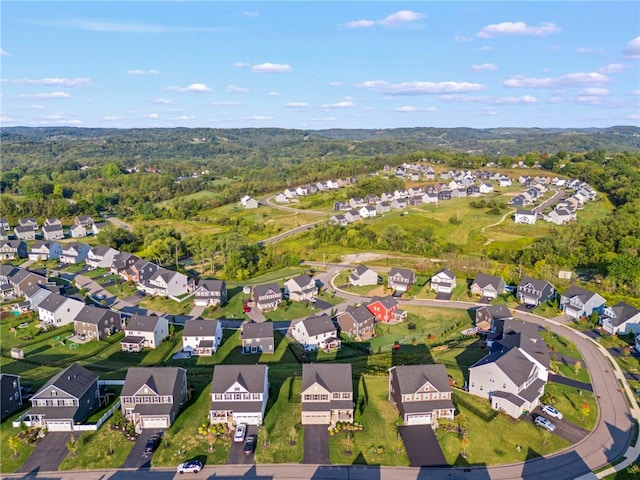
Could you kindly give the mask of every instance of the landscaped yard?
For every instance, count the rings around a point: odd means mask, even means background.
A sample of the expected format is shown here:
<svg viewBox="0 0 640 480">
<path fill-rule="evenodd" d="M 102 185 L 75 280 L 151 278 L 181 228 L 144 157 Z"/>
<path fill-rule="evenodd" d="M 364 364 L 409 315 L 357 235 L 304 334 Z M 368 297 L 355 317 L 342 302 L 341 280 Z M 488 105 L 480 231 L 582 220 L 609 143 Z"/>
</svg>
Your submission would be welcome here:
<svg viewBox="0 0 640 480">
<path fill-rule="evenodd" d="M 166 313 L 170 315 L 186 315 L 193 309 L 193 298 L 187 299 L 182 302 L 178 302 L 174 300 L 157 296 L 151 297 L 147 296 L 138 302 L 138 306 L 151 310 Z"/>
<path fill-rule="evenodd" d="M 31 445 L 24 441 L 18 441 L 15 446 L 16 452 L 9 445 L 9 440 L 12 436 L 16 438 L 21 431 L 19 427 L 13 427 L 11 422 L 15 415 L 0 425 L 0 473 L 11 473 L 18 469 L 26 460 L 35 448 L 35 445 Z M 14 457 L 15 452 L 18 455 Z"/>
<path fill-rule="evenodd" d="M 468 379 L 468 368 L 474 364 L 490 352 L 486 347 L 484 337 L 470 337 L 469 339 L 462 341 L 455 346 L 441 349 L 437 348 L 431 350 L 431 354 L 435 363 L 441 363 L 445 365 L 447 372 L 455 381 L 457 386 L 461 388 Z"/>
<path fill-rule="evenodd" d="M 280 304 L 278 309 L 271 311 L 263 312 L 265 317 L 269 320 L 274 321 L 292 320 L 313 315 L 315 313 L 320 311 L 320 309 L 315 308 L 313 303 L 309 302 L 301 302 L 286 300 Z"/>
<path fill-rule="evenodd" d="M 583 358 L 579 350 L 574 343 L 570 341 L 565 337 L 554 334 L 547 330 L 541 335 L 547 344 L 552 355 L 555 352 L 562 355 L 574 358 L 581 361 Z"/>
<path fill-rule="evenodd" d="M 579 426 L 588 430 L 592 430 L 595 426 L 598 415 L 596 400 L 593 393 L 564 385 L 555 383 L 548 383 L 545 387 L 545 395 L 542 400 L 550 403 L 562 413 L 565 419 Z M 550 398 L 555 399 L 555 402 L 550 401 Z"/>
</svg>

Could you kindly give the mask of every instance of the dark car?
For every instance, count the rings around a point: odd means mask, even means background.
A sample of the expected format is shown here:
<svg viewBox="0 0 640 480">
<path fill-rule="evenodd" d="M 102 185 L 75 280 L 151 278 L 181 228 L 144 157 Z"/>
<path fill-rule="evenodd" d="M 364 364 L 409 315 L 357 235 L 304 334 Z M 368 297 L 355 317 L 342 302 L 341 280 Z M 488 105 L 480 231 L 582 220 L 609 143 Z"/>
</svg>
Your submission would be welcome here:
<svg viewBox="0 0 640 480">
<path fill-rule="evenodd" d="M 246 442 L 245 442 L 243 451 L 245 455 L 249 455 L 254 453 L 256 447 L 257 439 L 257 435 L 253 434 L 248 436 Z"/>
<path fill-rule="evenodd" d="M 145 453 L 151 453 L 155 451 L 158 446 L 160 442 L 160 437 L 156 435 L 155 435 L 151 437 L 150 437 L 146 444 L 145 449 Z"/>
</svg>

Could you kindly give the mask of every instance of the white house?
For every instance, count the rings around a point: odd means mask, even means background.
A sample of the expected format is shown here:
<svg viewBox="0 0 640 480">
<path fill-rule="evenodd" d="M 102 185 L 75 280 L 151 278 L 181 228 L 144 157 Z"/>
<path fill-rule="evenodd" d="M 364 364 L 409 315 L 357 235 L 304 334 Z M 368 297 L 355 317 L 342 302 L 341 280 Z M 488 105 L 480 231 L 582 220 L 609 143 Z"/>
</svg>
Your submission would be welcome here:
<svg viewBox="0 0 640 480">
<path fill-rule="evenodd" d="M 330 316 L 325 314 L 318 316 L 309 317 L 296 323 L 291 332 L 295 340 L 301 345 L 304 350 L 309 351 L 320 349 L 330 349 L 339 348 L 341 344 L 336 327 L 332 321 Z"/>
<path fill-rule="evenodd" d="M 605 307 L 601 319 L 601 323 L 605 331 L 613 335 L 617 334 L 640 333 L 640 310 L 624 302 L 620 302 L 611 307 Z"/>
<path fill-rule="evenodd" d="M 88 253 L 91 248 L 89 245 L 77 242 L 74 242 L 63 245 L 62 252 L 60 258 L 60 262 L 71 264 L 75 264 L 80 263 L 86 260 Z"/>
<path fill-rule="evenodd" d="M 38 261 L 41 260 L 58 259 L 62 253 L 62 247 L 60 243 L 53 241 L 46 241 L 36 240 L 33 244 L 30 251 L 28 255 L 30 260 Z"/>
<path fill-rule="evenodd" d="M 147 280 L 141 285 L 144 290 L 152 295 L 157 295 L 167 297 L 178 297 L 190 292 L 193 286 L 193 280 L 181 273 L 163 268 L 158 268 L 156 272 Z"/>
<path fill-rule="evenodd" d="M 287 197 L 284 193 L 280 193 L 276 195 L 274 199 L 276 203 L 289 203 L 289 199 Z"/>
<path fill-rule="evenodd" d="M 524 224 L 535 224 L 537 219 L 537 215 L 535 211 L 529 210 L 518 209 L 514 215 L 514 219 L 515 223 Z"/>
<path fill-rule="evenodd" d="M 114 257 L 119 253 L 119 251 L 110 247 L 98 246 L 93 246 L 90 250 L 87 255 L 86 261 L 86 265 L 92 268 L 110 268 L 113 262 Z"/>
<path fill-rule="evenodd" d="M 220 423 L 235 424 L 244 423 L 250 425 L 262 425 L 269 394 L 268 367 L 264 365 L 230 365 L 215 365 L 213 373 L 211 391 L 211 401 L 209 413 L 209 420 L 211 424 Z"/>
<path fill-rule="evenodd" d="M 456 276 L 449 269 L 445 268 L 434 274 L 431 278 L 430 285 L 430 289 L 439 293 L 452 293 L 454 288 L 456 287 Z"/>
<path fill-rule="evenodd" d="M 359 265 L 355 268 L 354 268 L 349 278 L 350 284 L 354 286 L 376 285 L 381 281 L 381 277 L 376 272 L 364 265 Z"/>
<path fill-rule="evenodd" d="M 78 314 L 86 304 L 77 300 L 52 292 L 38 304 L 38 313 L 40 321 L 45 325 L 51 325 L 60 326 L 72 323 Z"/>
<path fill-rule="evenodd" d="M 169 335 L 169 331 L 168 320 L 166 316 L 156 316 L 134 315 L 129 321 L 125 329 L 125 337 L 121 342 L 121 350 L 131 352 L 139 352 L 146 347 L 154 349 Z"/>
<path fill-rule="evenodd" d="M 182 334 L 182 341 L 183 343 L 182 350 L 192 355 L 205 356 L 210 356 L 216 352 L 222 341 L 223 331 L 221 322 L 216 320 L 211 320 L 193 319 L 185 322 Z"/>
<path fill-rule="evenodd" d="M 290 279 L 284 284 L 284 291 L 285 297 L 287 296 L 292 300 L 303 302 L 312 300 L 318 292 L 318 289 L 314 280 L 308 275 L 304 274 Z"/>
</svg>

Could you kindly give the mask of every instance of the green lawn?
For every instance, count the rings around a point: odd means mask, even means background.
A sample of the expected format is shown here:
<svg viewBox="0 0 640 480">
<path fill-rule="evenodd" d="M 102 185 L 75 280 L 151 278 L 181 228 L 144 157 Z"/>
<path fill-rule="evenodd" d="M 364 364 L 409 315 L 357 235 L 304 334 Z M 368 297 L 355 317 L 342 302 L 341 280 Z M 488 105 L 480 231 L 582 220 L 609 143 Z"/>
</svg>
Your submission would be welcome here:
<svg viewBox="0 0 640 480">
<path fill-rule="evenodd" d="M 264 316 L 269 320 L 274 321 L 292 320 L 313 315 L 315 313 L 320 311 L 320 309 L 315 308 L 313 303 L 309 302 L 301 302 L 286 300 L 281 303 L 278 309 L 271 311 L 264 312 Z"/>
<path fill-rule="evenodd" d="M 592 430 L 595 426 L 597 418 L 597 407 L 596 400 L 592 392 L 584 391 L 580 391 L 575 388 L 555 383 L 548 383 L 545 388 L 545 395 L 542 400 L 550 403 L 562 413 L 565 419 L 579 426 L 588 430 Z M 583 416 L 583 404 L 587 404 L 589 408 L 589 412 L 587 416 Z M 549 399 L 556 399 L 554 402 Z"/>
<path fill-rule="evenodd" d="M 431 354 L 435 363 L 441 363 L 445 365 L 448 373 L 455 381 L 457 386 L 461 388 L 468 377 L 468 368 L 485 356 L 489 352 L 485 345 L 484 337 L 472 337 L 452 347 L 441 350 L 431 350 Z"/>
<path fill-rule="evenodd" d="M 329 446 L 331 463 L 336 464 L 353 464 L 376 465 L 409 466 L 409 461 L 402 442 L 398 438 L 398 432 L 396 424 L 398 417 L 398 412 L 392 403 L 388 401 L 388 379 L 383 376 L 362 376 L 358 387 L 356 405 L 360 405 L 361 399 L 364 403 L 361 422 L 365 427 L 363 431 L 352 432 L 353 437 L 350 445 L 351 455 L 345 455 L 345 432 L 340 432 L 330 437 Z"/>
<path fill-rule="evenodd" d="M 124 283 L 119 283 L 116 279 L 116 283 L 108 285 L 102 285 L 106 290 L 112 294 L 121 298 L 125 298 L 136 294 L 137 290 L 136 286 L 134 284 Z"/>
<path fill-rule="evenodd" d="M 562 362 L 558 362 L 558 372 L 561 376 L 589 384 L 591 383 L 589 374 L 586 368 L 582 364 L 577 370 L 577 375 L 576 372 L 576 365 L 563 364 Z"/>
<path fill-rule="evenodd" d="M 556 352 L 561 355 L 574 358 L 581 361 L 583 358 L 579 350 L 574 343 L 570 341 L 565 337 L 554 334 L 547 330 L 541 335 L 547 344 L 552 355 Z"/>
<path fill-rule="evenodd" d="M 182 302 L 178 302 L 174 300 L 157 296 L 151 297 L 147 296 L 137 304 L 139 306 L 148 309 L 165 313 L 172 315 L 187 315 L 193 309 L 193 299 L 188 299 Z"/>
</svg>

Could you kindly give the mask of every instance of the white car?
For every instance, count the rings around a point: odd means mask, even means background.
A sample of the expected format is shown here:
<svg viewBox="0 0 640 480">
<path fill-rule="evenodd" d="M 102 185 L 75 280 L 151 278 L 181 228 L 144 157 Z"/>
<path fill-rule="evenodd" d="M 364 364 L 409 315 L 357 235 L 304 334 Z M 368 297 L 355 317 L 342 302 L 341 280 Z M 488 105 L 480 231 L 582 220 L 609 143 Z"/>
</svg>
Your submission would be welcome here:
<svg viewBox="0 0 640 480">
<path fill-rule="evenodd" d="M 186 473 L 198 473 L 203 468 L 203 464 L 197 460 L 192 460 L 180 464 L 177 468 L 177 473 L 181 474 Z"/>
<path fill-rule="evenodd" d="M 554 431 L 556 427 L 555 426 L 551 421 L 546 418 L 541 416 L 537 416 L 534 421 L 535 425 L 539 426 L 548 430 L 552 432 Z"/>
<path fill-rule="evenodd" d="M 548 405 L 543 405 L 541 408 L 542 412 L 550 416 L 551 417 L 556 418 L 560 420 L 563 418 L 563 414 L 553 407 L 554 406 Z"/>
<path fill-rule="evenodd" d="M 234 435 L 234 442 L 243 442 L 246 434 L 246 428 L 247 428 L 246 424 L 242 423 L 241 423 L 236 426 L 236 427 Z"/>
</svg>

